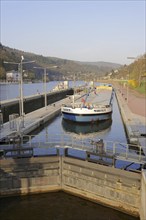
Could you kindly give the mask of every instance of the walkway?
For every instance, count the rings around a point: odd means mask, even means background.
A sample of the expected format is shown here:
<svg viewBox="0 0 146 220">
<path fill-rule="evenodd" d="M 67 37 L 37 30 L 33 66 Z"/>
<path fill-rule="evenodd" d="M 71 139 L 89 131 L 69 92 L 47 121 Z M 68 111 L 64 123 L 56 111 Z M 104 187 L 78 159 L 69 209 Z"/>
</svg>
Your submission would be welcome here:
<svg viewBox="0 0 146 220">
<path fill-rule="evenodd" d="M 139 144 L 142 146 L 146 146 L 146 137 L 144 137 L 146 134 L 146 99 L 145 95 L 139 95 L 138 93 L 131 90 L 128 91 L 126 88 L 122 87 L 117 83 L 114 82 L 113 84 L 115 88 L 118 101 L 119 105 L 122 115 L 125 125 L 129 139 L 130 143 L 134 143 Z M 145 155 L 146 155 L 146 150 L 144 151 Z M 128 96 L 128 100 L 127 98 Z"/>
<path fill-rule="evenodd" d="M 20 118 L 20 117 L 11 122 L 4 123 L 3 127 L 1 127 L 0 134 L 0 140 L 2 140 L 6 138 L 8 136 L 16 135 L 20 134 L 20 130 L 21 130 L 21 134 L 27 134 L 31 132 L 33 130 L 42 125 L 46 122 L 54 117 L 58 114 L 60 113 L 60 111 L 62 104 L 65 104 L 69 102 L 70 101 L 70 97 L 68 97 L 64 99 L 55 103 L 32 112 L 25 115 L 23 121 L 24 119 L 24 124 L 22 121 Z"/>
</svg>

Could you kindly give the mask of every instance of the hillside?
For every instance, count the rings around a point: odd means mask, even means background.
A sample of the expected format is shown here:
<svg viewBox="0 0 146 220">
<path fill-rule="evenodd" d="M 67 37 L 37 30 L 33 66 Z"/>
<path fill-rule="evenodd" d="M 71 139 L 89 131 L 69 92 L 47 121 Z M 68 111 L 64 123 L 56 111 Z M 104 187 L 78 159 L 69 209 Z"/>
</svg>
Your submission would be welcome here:
<svg viewBox="0 0 146 220">
<path fill-rule="evenodd" d="M 118 77 L 119 79 L 122 78 L 132 80 L 134 80 L 140 83 L 141 78 L 145 76 L 146 76 L 146 54 L 142 55 L 144 56 L 141 56 L 134 60 L 133 61 L 130 65 L 126 65 L 120 68 L 119 71 Z"/>
<path fill-rule="evenodd" d="M 109 68 L 112 69 L 110 68 L 117 69 L 122 65 L 118 64 L 109 62 L 97 61 L 99 62 L 82 62 L 78 61 L 76 62 L 82 64 L 86 65 L 95 66 L 99 68 Z"/>
<path fill-rule="evenodd" d="M 3 61 L 20 63 L 21 56 L 23 55 L 25 59 L 24 62 L 35 60 L 35 63 L 25 64 L 23 64 L 23 70 L 25 70 L 25 72 L 29 79 L 33 80 L 34 79 L 42 79 L 43 71 L 43 69 L 35 69 L 32 67 L 38 67 L 47 68 L 48 78 L 48 80 L 72 80 L 75 73 L 77 76 L 78 80 L 91 80 L 91 77 L 94 81 L 100 77 L 105 75 L 111 71 L 120 68 L 121 66 L 122 65 L 113 63 L 105 62 L 82 62 L 63 59 L 52 57 L 45 57 L 41 55 L 37 55 L 32 53 L 26 52 L 0 45 L 0 56 L 1 54 L 0 63 L 0 79 L 5 79 L 7 71 L 16 70 L 18 69 L 18 65 L 10 64 L 5 64 Z"/>
</svg>

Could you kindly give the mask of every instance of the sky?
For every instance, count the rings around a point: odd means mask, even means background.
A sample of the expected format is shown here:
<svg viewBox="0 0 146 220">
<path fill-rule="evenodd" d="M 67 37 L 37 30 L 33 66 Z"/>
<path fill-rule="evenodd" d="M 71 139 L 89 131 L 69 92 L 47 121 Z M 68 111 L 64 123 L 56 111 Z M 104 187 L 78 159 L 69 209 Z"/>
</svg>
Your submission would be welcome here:
<svg viewBox="0 0 146 220">
<path fill-rule="evenodd" d="M 127 59 L 127 57 L 137 57 L 144 54 L 146 50 L 146 0 L 96 0 L 92 1 L 74 0 L 58 1 L 44 0 L 0 0 L 1 4 L 0 10 L 1 10 L 0 40 L 2 45 L 17 49 L 42 55 L 80 61 L 88 61 L 92 62 L 101 61 L 123 64 L 128 64 L 134 61 Z"/>
</svg>

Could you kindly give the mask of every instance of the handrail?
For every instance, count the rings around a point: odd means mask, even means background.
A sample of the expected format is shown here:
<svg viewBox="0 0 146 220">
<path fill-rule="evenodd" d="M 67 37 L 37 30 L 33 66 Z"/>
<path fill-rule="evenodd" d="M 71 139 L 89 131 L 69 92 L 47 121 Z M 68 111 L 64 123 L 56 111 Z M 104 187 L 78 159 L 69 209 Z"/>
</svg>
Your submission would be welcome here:
<svg viewBox="0 0 146 220">
<path fill-rule="evenodd" d="M 46 141 L 41 141 L 39 135 L 24 135 L 19 139 L 15 139 L 15 142 L 10 142 L 7 146 L 5 145 L 0 145 L 0 149 L 4 149 L 7 147 L 16 148 L 21 146 L 24 147 L 42 148 L 70 148 L 78 150 L 94 152 L 99 152 L 100 150 L 99 143 L 98 145 L 98 140 L 94 140 L 94 141 L 88 138 L 83 138 L 82 135 L 76 136 L 72 135 L 68 135 L 64 133 L 59 135 L 55 134 L 49 134 Z M 103 143 L 104 143 L 103 148 L 104 152 L 108 154 L 112 154 L 115 155 L 115 158 L 118 159 L 136 162 L 137 163 L 146 163 L 146 155 L 144 155 L 143 150 L 146 146 L 141 146 L 137 145 L 110 141 L 104 140 Z"/>
</svg>

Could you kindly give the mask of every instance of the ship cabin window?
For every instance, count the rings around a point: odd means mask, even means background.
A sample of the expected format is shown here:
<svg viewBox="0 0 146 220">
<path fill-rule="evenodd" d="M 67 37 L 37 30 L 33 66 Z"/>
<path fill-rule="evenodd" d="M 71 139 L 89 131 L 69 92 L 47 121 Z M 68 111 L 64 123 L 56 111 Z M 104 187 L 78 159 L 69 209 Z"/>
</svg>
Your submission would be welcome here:
<svg viewBox="0 0 146 220">
<path fill-rule="evenodd" d="M 65 108 L 64 110 L 66 111 L 70 111 L 70 109 Z"/>
<path fill-rule="evenodd" d="M 101 112 L 101 110 L 94 110 L 94 112 Z"/>
</svg>

